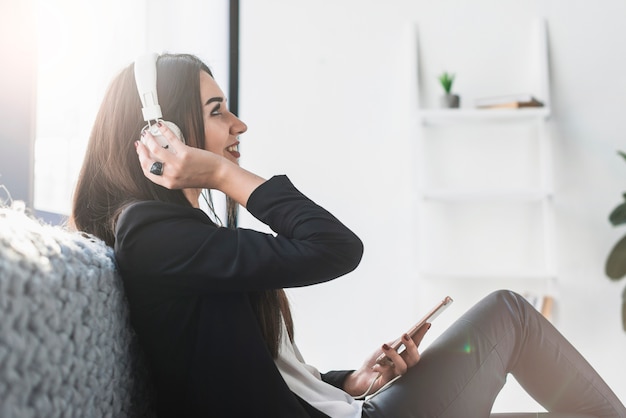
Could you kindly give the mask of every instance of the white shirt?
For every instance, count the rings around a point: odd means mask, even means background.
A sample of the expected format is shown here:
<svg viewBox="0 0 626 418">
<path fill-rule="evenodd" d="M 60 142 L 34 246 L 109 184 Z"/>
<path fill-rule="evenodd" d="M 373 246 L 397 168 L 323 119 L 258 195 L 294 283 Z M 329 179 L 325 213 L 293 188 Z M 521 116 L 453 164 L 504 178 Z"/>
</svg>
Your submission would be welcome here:
<svg viewBox="0 0 626 418">
<path fill-rule="evenodd" d="M 320 373 L 315 367 L 306 364 L 295 343 L 291 343 L 283 320 L 282 326 L 281 341 L 278 356 L 274 361 L 290 390 L 318 410 L 333 418 L 360 418 L 362 414 L 362 401 L 355 400 L 346 392 L 322 381 Z"/>
</svg>

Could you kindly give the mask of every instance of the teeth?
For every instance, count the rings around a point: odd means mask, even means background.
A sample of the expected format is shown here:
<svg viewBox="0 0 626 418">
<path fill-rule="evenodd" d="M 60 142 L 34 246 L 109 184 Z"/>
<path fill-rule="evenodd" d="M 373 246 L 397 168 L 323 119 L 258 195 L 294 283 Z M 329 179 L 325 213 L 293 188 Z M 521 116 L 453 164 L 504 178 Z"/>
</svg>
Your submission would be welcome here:
<svg viewBox="0 0 626 418">
<path fill-rule="evenodd" d="M 232 152 L 236 152 L 238 149 L 237 145 L 234 145 L 229 147 L 228 146 L 227 151 Z"/>
</svg>

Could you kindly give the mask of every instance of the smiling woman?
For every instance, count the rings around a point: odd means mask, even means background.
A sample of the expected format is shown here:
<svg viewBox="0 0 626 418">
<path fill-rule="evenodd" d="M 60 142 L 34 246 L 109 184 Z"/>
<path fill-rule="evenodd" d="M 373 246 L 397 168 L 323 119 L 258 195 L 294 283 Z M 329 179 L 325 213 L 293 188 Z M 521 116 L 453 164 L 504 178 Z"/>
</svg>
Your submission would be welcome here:
<svg viewBox="0 0 626 418">
<path fill-rule="evenodd" d="M 423 352 L 417 348 L 431 325 L 425 324 L 399 337 L 400 343 L 381 344 L 356 370 L 336 370 L 325 373 L 305 362 L 296 344 L 292 316 L 284 289 L 310 286 L 334 280 L 354 270 L 360 262 L 364 244 L 346 225 L 300 192 L 285 174 L 266 179 L 238 165 L 236 147 L 247 126 L 226 107 L 225 97 L 207 65 L 193 55 L 169 53 L 152 61 L 158 75 L 153 97 L 158 97 L 159 112 L 151 112 L 157 105 L 142 109 L 137 86 L 143 84 L 135 61 L 116 75 L 111 83 L 96 118 L 75 192 L 71 224 L 82 231 L 98 237 L 113 247 L 117 267 L 123 281 L 133 324 L 149 363 L 159 417 L 200 416 L 238 417 L 243 416 L 360 418 L 397 417 L 432 417 L 489 416 L 495 399 L 511 373 L 547 411 L 589 413 L 601 418 L 626 417 L 625 408 L 597 373 L 550 322 L 517 293 L 502 290 L 489 294 L 463 315 Z M 199 189 L 218 189 L 275 233 L 267 233 L 247 228 L 226 228 L 216 224 L 198 206 Z M 156 121 L 157 131 L 144 130 L 139 141 L 134 138 L 146 122 Z M 159 117 L 178 125 L 185 143 Z M 349 345 L 337 344 L 337 350 L 350 350 Z M 234 394 L 246 402 L 232 402 Z"/>
</svg>

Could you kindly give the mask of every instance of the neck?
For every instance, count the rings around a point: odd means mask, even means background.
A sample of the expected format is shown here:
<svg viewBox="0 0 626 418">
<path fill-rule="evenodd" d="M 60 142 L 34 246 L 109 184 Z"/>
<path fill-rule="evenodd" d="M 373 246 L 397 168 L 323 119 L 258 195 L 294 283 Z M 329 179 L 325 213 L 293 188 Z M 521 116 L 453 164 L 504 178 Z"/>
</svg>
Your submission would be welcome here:
<svg viewBox="0 0 626 418">
<path fill-rule="evenodd" d="M 194 208 L 199 208 L 199 199 L 201 191 L 200 189 L 183 189 L 183 192 L 188 201 L 189 201 Z"/>
</svg>

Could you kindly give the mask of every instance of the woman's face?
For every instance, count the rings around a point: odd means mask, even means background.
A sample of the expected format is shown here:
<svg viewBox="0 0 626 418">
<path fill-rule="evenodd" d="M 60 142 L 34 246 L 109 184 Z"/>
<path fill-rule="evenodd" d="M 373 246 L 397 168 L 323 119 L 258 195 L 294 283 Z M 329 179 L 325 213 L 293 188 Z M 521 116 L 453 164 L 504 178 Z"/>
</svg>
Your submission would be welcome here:
<svg viewBox="0 0 626 418">
<path fill-rule="evenodd" d="M 200 71 L 200 94 L 203 107 L 203 111 L 205 136 L 205 149 L 212 152 L 225 157 L 233 162 L 237 163 L 240 156 L 238 148 L 239 144 L 239 135 L 247 130 L 247 126 L 227 109 L 225 96 L 215 81 L 207 72 Z"/>
</svg>

